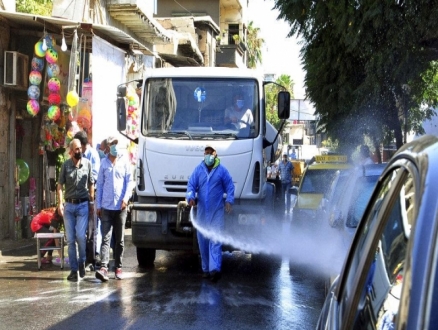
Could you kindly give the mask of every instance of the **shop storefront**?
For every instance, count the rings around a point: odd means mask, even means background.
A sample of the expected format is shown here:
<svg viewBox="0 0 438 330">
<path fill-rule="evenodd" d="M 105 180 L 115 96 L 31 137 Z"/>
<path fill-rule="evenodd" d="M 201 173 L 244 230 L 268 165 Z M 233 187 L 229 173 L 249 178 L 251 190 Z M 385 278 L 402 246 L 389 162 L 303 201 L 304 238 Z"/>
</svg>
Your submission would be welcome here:
<svg viewBox="0 0 438 330">
<path fill-rule="evenodd" d="M 31 217 L 42 209 L 56 204 L 56 180 L 57 170 L 64 160 L 66 147 L 77 131 L 84 130 L 93 148 L 110 134 L 117 134 L 115 103 L 117 85 L 127 80 L 128 73 L 132 78 L 131 65 L 141 63 L 142 71 L 154 66 L 154 56 L 143 46 L 143 56 L 133 61 L 129 46 L 135 43 L 137 48 L 142 46 L 139 42 L 123 32 L 112 27 L 96 26 L 64 20 L 22 14 L 1 12 L 0 17 L 0 49 L 3 68 L 0 92 L 0 207 L 0 239 L 8 238 L 19 239 L 31 236 L 30 225 Z M 130 101 L 132 119 L 135 124 L 138 99 L 133 97 Z"/>
</svg>

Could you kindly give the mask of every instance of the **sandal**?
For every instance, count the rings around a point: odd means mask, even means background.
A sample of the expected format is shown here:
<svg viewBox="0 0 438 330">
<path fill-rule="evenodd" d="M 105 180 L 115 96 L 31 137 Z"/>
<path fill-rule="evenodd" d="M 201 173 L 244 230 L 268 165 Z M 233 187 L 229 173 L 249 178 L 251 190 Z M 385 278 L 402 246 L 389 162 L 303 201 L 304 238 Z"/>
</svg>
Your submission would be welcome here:
<svg viewBox="0 0 438 330">
<path fill-rule="evenodd" d="M 49 259 L 45 257 L 44 256 L 41 260 L 41 263 L 44 264 L 49 264 L 53 262 Z"/>
</svg>

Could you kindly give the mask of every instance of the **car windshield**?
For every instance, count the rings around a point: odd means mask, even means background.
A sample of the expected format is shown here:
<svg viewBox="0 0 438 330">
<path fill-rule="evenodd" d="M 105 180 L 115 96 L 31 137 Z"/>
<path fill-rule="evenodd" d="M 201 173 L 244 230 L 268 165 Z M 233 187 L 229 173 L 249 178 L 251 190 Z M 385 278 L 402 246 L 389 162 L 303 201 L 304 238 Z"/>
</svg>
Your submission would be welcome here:
<svg viewBox="0 0 438 330">
<path fill-rule="evenodd" d="M 330 188 L 331 184 L 332 183 L 338 169 L 326 169 L 322 170 L 307 170 L 304 177 L 299 193 L 307 193 L 326 194 Z"/>
<path fill-rule="evenodd" d="M 259 93 L 257 81 L 252 79 L 232 78 L 219 78 L 211 79 L 192 77 L 188 78 L 149 78 L 146 83 L 142 125 L 142 133 L 147 136 L 156 138 L 185 140 L 200 139 L 223 139 L 228 140 L 252 138 L 258 136 L 260 123 L 259 112 Z"/>
<path fill-rule="evenodd" d="M 346 222 L 346 226 L 352 228 L 356 228 L 364 212 L 368 202 L 370 198 L 379 176 L 368 176 L 366 177 L 360 177 L 356 183 L 356 187 L 353 192 L 352 202 L 349 209 Z"/>
</svg>

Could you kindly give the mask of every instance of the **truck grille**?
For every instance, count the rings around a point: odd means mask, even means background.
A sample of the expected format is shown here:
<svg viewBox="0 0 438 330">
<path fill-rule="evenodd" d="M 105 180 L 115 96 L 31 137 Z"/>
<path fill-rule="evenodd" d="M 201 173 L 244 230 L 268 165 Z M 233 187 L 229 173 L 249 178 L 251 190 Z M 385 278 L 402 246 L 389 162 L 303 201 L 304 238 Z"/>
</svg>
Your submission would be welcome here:
<svg viewBox="0 0 438 330">
<path fill-rule="evenodd" d="M 167 192 L 172 192 L 185 193 L 187 190 L 187 181 L 164 181 L 164 186 Z"/>
</svg>

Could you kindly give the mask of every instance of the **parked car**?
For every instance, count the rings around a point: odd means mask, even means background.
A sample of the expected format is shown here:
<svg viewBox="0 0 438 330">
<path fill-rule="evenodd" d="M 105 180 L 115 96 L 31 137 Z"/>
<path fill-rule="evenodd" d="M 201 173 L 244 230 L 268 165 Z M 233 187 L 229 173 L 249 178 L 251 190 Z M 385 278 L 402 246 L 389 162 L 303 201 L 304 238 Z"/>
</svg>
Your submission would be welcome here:
<svg viewBox="0 0 438 330">
<path fill-rule="evenodd" d="M 373 191 L 380 176 L 386 167 L 387 163 L 371 164 L 361 166 L 352 171 L 346 180 L 345 185 L 335 191 L 332 200 L 328 213 L 328 221 L 331 227 L 342 229 L 346 232 L 346 236 L 351 239 L 362 216 Z M 345 244 L 350 245 L 349 241 Z"/>
<path fill-rule="evenodd" d="M 343 329 L 438 329 L 438 242 L 438 138 L 434 136 L 423 136 L 399 149 L 388 164 L 380 177 L 358 225 L 340 275 L 334 282 L 326 299 L 318 321 L 317 328 L 326 330 Z"/>
</svg>

